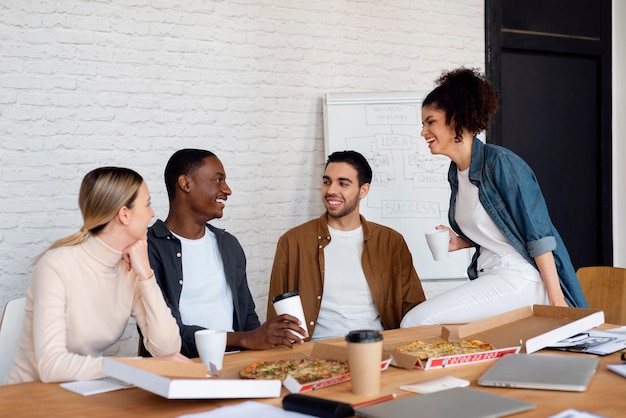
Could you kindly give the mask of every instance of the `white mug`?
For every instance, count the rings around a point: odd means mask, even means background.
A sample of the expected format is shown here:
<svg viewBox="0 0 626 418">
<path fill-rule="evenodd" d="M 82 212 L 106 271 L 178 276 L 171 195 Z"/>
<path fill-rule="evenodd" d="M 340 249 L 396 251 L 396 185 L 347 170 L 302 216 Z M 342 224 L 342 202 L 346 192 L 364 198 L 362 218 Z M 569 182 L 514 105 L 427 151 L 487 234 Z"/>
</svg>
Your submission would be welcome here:
<svg viewBox="0 0 626 418">
<path fill-rule="evenodd" d="M 227 338 L 227 332 L 222 330 L 205 329 L 203 330 L 196 331 L 194 335 L 197 349 L 201 360 L 207 367 L 208 370 L 216 369 L 218 371 L 222 369 L 224 353 L 225 353 Z"/>
<path fill-rule="evenodd" d="M 437 229 L 430 232 L 425 233 L 426 240 L 435 261 L 444 260 L 448 258 L 450 239 L 450 235 L 448 229 Z"/>
</svg>

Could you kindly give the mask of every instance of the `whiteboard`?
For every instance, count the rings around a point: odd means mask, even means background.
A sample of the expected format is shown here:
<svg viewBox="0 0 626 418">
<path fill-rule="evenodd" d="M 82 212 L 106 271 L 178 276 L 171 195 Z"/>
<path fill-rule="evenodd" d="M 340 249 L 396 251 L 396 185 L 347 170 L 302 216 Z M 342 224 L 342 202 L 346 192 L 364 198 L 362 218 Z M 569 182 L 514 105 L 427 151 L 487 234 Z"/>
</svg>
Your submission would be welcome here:
<svg viewBox="0 0 626 418">
<path fill-rule="evenodd" d="M 324 98 L 324 116 L 325 148 L 327 155 L 335 151 L 354 150 L 364 155 L 372 166 L 373 176 L 369 194 L 361 201 L 360 212 L 368 220 L 391 227 L 403 235 L 412 253 L 415 269 L 422 280 L 467 278 L 466 270 L 470 263 L 473 250 L 461 250 L 450 253 L 448 260 L 434 261 L 426 243 L 424 234 L 440 224 L 449 225 L 448 214 L 450 191 L 447 175 L 450 162 L 448 156 L 432 155 L 420 133 L 421 129 L 421 104 L 425 95 L 418 92 L 382 92 L 378 93 L 327 93 Z"/>
</svg>

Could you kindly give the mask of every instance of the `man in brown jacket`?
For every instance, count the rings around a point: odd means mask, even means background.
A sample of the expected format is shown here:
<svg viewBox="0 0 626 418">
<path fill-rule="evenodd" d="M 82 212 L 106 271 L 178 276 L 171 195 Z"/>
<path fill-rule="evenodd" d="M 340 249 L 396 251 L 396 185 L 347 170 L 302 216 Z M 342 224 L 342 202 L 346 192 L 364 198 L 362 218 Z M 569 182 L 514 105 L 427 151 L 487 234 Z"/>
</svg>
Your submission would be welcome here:
<svg viewBox="0 0 626 418">
<path fill-rule="evenodd" d="M 413 265 L 411 253 L 401 234 L 390 228 L 366 221 L 359 213 L 360 200 L 368 194 L 373 171 L 364 156 L 354 151 L 342 151 L 331 154 L 328 159 L 323 177 L 322 196 L 327 212 L 319 218 L 309 221 L 288 231 L 279 239 L 271 275 L 268 303 L 268 317 L 276 316 L 271 301 L 276 296 L 289 291 L 300 292 L 308 332 L 312 339 L 322 339 L 344 336 L 352 329 L 387 329 L 398 328 L 404 314 L 426 299 L 420 281 Z"/>
</svg>

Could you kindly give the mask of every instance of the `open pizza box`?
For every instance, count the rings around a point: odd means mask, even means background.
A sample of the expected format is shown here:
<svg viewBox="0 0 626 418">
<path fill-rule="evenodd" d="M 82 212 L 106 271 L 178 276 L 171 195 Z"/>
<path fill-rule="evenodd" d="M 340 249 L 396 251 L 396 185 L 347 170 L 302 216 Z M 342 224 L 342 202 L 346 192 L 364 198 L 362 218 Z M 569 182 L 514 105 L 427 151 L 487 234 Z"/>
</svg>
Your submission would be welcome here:
<svg viewBox="0 0 626 418">
<path fill-rule="evenodd" d="M 350 373 L 316 381 L 304 383 L 300 383 L 296 379 L 289 375 L 284 379 L 283 384 L 291 393 L 298 393 L 307 392 L 350 380 Z M 315 342 L 311 352 L 307 357 L 319 359 L 334 360 L 344 362 L 348 362 L 347 347 L 345 342 L 339 343 Z M 381 371 L 388 368 L 392 360 L 390 356 L 385 357 L 384 352 L 381 358 Z"/>
<path fill-rule="evenodd" d="M 137 358 L 105 358 L 102 369 L 103 373 L 134 385 L 140 388 L 168 399 L 217 399 L 240 398 L 270 398 L 281 397 L 281 380 L 253 380 L 239 379 L 238 370 L 223 369 L 218 377 L 207 378 L 207 367 L 202 363 L 186 363 Z"/>
<path fill-rule="evenodd" d="M 408 369 L 418 368 L 425 370 L 473 363 L 496 359 L 504 355 L 519 352 L 530 354 L 563 339 L 588 330 L 604 323 L 604 313 L 600 310 L 539 305 L 534 305 L 521 308 L 499 315 L 456 327 L 442 327 L 441 336 L 424 342 L 446 341 L 477 340 L 490 344 L 495 349 L 474 353 L 430 358 L 423 360 L 408 354 L 395 351 L 398 346 L 411 343 L 411 340 L 384 347 L 393 356 L 392 365 Z"/>
</svg>

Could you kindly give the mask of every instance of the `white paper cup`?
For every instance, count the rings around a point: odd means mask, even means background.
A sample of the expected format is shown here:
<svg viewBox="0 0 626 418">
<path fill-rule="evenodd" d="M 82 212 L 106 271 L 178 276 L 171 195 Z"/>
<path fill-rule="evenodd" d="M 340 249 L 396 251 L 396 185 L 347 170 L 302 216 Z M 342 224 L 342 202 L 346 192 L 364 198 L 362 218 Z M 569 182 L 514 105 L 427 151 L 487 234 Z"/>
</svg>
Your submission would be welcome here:
<svg viewBox="0 0 626 418">
<path fill-rule="evenodd" d="M 426 240 L 434 259 L 438 261 L 447 259 L 448 257 L 450 238 L 449 231 L 446 229 L 438 229 L 433 231 L 432 231 L 425 234 Z"/>
<path fill-rule="evenodd" d="M 380 392 L 381 363 L 383 340 L 382 334 L 375 330 L 356 330 L 349 333 L 345 338 L 347 342 L 348 352 L 348 360 L 351 378 L 351 392 L 357 395 L 374 395 Z"/>
<path fill-rule="evenodd" d="M 274 297 L 272 300 L 273 305 L 277 315 L 288 314 L 294 316 L 302 323 L 300 324 L 301 328 L 306 329 L 306 324 L 300 296 L 298 292 L 292 291 Z M 292 330 L 288 330 L 300 339 L 304 339 L 305 337 Z"/>
<path fill-rule="evenodd" d="M 222 330 L 205 329 L 197 331 L 194 333 L 197 350 L 201 360 L 207 367 L 208 370 L 211 370 L 211 363 L 214 365 L 215 369 L 220 370 L 222 369 L 224 355 L 226 347 L 227 337 L 227 332 Z"/>
</svg>

